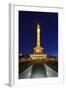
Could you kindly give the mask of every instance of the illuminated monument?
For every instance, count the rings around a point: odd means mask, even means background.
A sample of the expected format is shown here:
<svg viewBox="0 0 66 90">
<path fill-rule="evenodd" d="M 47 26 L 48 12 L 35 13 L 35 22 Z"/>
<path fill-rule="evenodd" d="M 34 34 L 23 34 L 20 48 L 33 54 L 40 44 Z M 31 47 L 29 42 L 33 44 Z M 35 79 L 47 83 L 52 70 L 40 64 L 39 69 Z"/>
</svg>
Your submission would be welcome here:
<svg viewBox="0 0 66 90">
<path fill-rule="evenodd" d="M 34 53 L 32 54 L 30 54 L 30 58 L 35 59 L 43 59 L 47 58 L 47 54 L 45 54 L 43 53 L 43 49 L 40 45 L 40 26 L 41 25 L 37 24 L 37 45 L 34 49 Z"/>
<path fill-rule="evenodd" d="M 37 28 L 37 45 L 34 49 L 34 53 L 36 54 L 40 54 L 43 53 L 43 49 L 40 45 L 40 25 L 38 23 Z"/>
</svg>

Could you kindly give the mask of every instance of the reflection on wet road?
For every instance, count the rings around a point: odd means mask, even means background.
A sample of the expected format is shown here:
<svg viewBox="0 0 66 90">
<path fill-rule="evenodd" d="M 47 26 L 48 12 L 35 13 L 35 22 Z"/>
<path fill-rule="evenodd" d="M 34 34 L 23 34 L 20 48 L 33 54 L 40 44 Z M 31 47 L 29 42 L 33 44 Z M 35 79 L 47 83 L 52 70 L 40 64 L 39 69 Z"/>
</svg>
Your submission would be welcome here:
<svg viewBox="0 0 66 90">
<path fill-rule="evenodd" d="M 47 65 L 45 64 L 33 64 L 27 68 L 24 72 L 20 73 L 19 77 L 20 79 L 29 78 L 38 78 L 51 77 L 57 77 L 58 75 L 59 74 Z"/>
<path fill-rule="evenodd" d="M 32 65 L 28 67 L 24 72 L 20 73 L 19 77 L 20 79 L 23 78 L 31 78 L 32 73 L 31 75 L 32 69 Z"/>
</svg>

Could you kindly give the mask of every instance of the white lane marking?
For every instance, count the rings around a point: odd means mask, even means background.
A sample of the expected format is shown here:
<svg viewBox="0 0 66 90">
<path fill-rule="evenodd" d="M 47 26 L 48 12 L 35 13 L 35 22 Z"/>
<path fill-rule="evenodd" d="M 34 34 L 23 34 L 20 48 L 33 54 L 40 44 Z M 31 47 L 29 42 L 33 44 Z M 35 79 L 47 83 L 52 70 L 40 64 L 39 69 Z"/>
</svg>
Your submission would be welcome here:
<svg viewBox="0 0 66 90">
<path fill-rule="evenodd" d="M 30 66 L 25 70 L 21 73 L 20 74 L 19 78 L 31 78 L 32 66 L 33 65 Z"/>
<path fill-rule="evenodd" d="M 45 64 L 44 65 L 46 69 L 47 78 L 48 77 L 57 77 L 58 75 L 58 73 L 52 69 L 52 68 Z"/>
</svg>

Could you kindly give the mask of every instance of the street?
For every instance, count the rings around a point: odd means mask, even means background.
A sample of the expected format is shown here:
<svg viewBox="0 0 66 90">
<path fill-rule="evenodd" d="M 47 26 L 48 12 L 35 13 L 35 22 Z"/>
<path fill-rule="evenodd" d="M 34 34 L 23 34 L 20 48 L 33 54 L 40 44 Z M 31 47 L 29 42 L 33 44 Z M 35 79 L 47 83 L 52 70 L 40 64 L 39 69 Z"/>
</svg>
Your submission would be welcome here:
<svg viewBox="0 0 66 90">
<path fill-rule="evenodd" d="M 44 78 L 47 77 L 45 78 L 50 77 L 57 77 L 58 75 L 58 73 L 54 70 L 44 63 L 45 64 L 42 63 L 40 64 L 33 64 L 26 69 L 22 72 L 20 73 L 19 78 L 19 79 L 23 79 L 34 78 Z"/>
</svg>

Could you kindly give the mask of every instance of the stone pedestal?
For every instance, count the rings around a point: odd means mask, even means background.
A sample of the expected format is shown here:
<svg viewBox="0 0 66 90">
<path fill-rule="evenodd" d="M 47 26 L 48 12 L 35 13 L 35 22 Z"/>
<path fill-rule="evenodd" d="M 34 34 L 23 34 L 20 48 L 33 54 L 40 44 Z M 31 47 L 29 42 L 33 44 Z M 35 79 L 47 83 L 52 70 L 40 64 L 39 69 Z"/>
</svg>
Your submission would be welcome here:
<svg viewBox="0 0 66 90">
<path fill-rule="evenodd" d="M 47 54 L 30 54 L 30 58 L 33 59 L 41 59 L 39 60 L 43 59 L 46 59 L 47 58 Z"/>
</svg>

